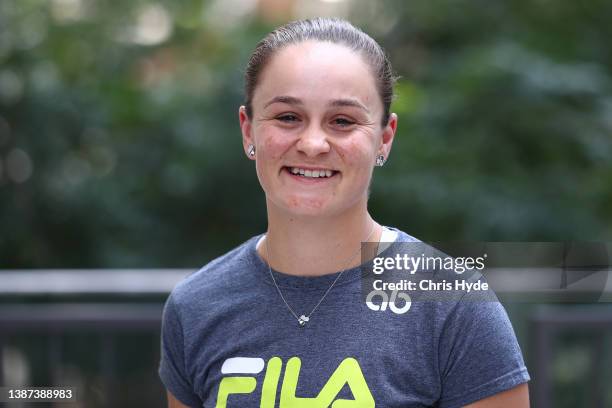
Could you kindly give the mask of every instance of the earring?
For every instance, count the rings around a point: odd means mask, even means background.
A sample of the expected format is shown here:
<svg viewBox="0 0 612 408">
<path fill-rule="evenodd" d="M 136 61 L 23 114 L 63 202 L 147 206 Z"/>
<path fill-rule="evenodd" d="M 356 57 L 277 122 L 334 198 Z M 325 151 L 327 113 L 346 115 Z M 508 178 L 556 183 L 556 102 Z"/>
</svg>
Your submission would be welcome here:
<svg viewBox="0 0 612 408">
<path fill-rule="evenodd" d="M 376 166 L 381 167 L 383 166 L 385 162 L 385 158 L 384 155 L 380 154 L 382 155 L 378 155 L 376 159 Z"/>
<path fill-rule="evenodd" d="M 253 144 L 249 144 L 248 149 L 248 154 L 250 157 L 254 157 L 255 155 L 255 148 Z"/>
</svg>

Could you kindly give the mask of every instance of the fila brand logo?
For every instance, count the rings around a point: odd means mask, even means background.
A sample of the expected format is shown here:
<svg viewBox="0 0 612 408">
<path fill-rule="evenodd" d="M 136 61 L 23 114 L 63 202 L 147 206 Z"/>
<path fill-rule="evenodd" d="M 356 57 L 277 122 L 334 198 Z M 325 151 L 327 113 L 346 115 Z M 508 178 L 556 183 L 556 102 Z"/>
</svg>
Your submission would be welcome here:
<svg viewBox="0 0 612 408">
<path fill-rule="evenodd" d="M 301 364 L 300 358 L 292 357 L 287 362 L 284 375 L 280 387 L 280 395 L 279 408 L 352 408 L 375 408 L 375 402 L 366 382 L 364 376 L 357 360 L 353 358 L 345 358 L 336 369 L 316 397 L 307 398 L 295 396 L 296 392 Z M 233 394 L 248 394 L 253 392 L 257 385 L 257 379 L 253 376 L 235 376 L 235 374 L 246 374 L 257 375 L 264 370 L 265 362 L 262 358 L 236 357 L 225 360 L 221 368 L 222 374 L 232 374 L 232 376 L 224 377 L 220 383 L 217 397 L 216 408 L 226 408 L 229 396 Z M 283 362 L 280 357 L 271 357 L 267 364 L 261 390 L 260 408 L 274 408 L 277 397 Z M 346 383 L 354 396 L 354 400 L 342 399 L 335 399 Z"/>
</svg>

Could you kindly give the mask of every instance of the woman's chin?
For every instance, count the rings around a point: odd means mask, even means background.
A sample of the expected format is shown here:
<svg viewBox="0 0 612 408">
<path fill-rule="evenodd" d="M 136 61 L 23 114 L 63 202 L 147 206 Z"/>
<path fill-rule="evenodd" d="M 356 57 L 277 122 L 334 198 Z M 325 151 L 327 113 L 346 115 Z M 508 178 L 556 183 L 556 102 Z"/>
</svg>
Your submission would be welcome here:
<svg viewBox="0 0 612 408">
<path fill-rule="evenodd" d="M 282 206 L 287 212 L 297 216 L 323 216 L 333 212 L 333 205 L 328 198 L 316 197 L 299 197 L 293 196 L 285 199 Z"/>
<path fill-rule="evenodd" d="M 293 193 L 285 195 L 268 196 L 267 202 L 269 209 L 294 216 L 301 216 L 334 217 L 344 214 L 354 208 L 362 206 L 362 199 L 367 203 L 367 196 L 357 197 L 353 200 L 339 200 L 339 194 L 324 194 Z"/>
</svg>

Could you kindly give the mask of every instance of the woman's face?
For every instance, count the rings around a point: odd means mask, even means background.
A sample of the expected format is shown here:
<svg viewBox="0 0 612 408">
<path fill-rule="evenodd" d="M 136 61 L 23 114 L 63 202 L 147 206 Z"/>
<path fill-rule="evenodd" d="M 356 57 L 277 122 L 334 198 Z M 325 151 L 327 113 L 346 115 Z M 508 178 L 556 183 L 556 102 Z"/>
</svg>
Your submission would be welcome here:
<svg viewBox="0 0 612 408">
<path fill-rule="evenodd" d="M 239 113 L 245 151 L 251 143 L 257 148 L 255 158 L 258 178 L 266 194 L 268 205 L 292 215 L 334 216 L 361 205 L 365 208 L 367 201 L 367 192 L 376 158 L 380 154 L 388 157 L 396 127 L 397 119 L 393 113 L 387 127 L 381 128 L 383 107 L 373 74 L 363 58 L 345 46 L 324 42 L 308 41 L 292 45 L 282 49 L 273 56 L 261 74 L 252 99 L 253 119 L 249 120 L 243 106 Z"/>
</svg>

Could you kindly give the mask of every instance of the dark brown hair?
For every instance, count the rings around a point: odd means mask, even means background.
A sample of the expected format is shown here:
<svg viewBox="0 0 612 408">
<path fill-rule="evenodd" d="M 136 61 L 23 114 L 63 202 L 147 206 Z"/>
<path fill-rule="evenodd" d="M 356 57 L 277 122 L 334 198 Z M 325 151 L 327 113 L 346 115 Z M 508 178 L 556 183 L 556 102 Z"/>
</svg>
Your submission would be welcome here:
<svg viewBox="0 0 612 408">
<path fill-rule="evenodd" d="M 379 94 L 383 104 L 382 127 L 386 126 L 390 115 L 390 107 L 393 97 L 393 88 L 396 78 L 393 74 L 390 62 L 381 46 L 368 35 L 345 20 L 334 18 L 316 18 L 312 19 L 294 21 L 280 27 L 270 33 L 258 43 L 249 60 L 245 74 L 245 104 L 247 116 L 252 120 L 252 98 L 261 73 L 272 56 L 278 51 L 286 46 L 310 40 L 333 43 L 343 45 L 363 56 L 375 75 Z"/>
</svg>

